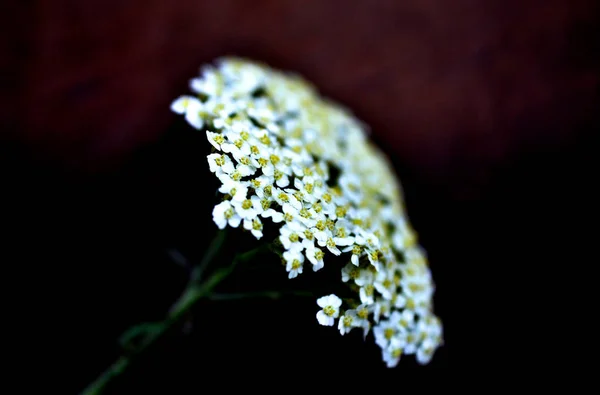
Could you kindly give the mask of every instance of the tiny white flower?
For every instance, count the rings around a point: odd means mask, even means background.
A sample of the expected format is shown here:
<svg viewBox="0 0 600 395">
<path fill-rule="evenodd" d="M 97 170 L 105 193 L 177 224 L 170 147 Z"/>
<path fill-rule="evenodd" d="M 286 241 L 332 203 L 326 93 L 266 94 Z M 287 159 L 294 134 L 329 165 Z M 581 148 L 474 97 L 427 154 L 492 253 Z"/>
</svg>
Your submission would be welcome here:
<svg viewBox="0 0 600 395">
<path fill-rule="evenodd" d="M 350 279 L 351 280 L 355 281 L 359 277 L 361 273 L 361 269 L 360 269 L 356 266 L 352 265 L 354 264 L 349 263 L 341 269 L 342 275 L 342 281 L 347 283 Z"/>
<path fill-rule="evenodd" d="M 289 273 L 288 277 L 291 279 L 296 277 L 303 272 L 303 268 L 304 256 L 302 253 L 301 249 L 293 248 L 288 250 L 283 253 L 283 257 L 286 262 L 286 269 Z"/>
<path fill-rule="evenodd" d="M 359 274 L 357 278 L 355 278 L 355 282 L 357 286 L 363 287 L 366 285 L 372 285 L 373 283 L 374 276 L 371 270 L 367 269 L 359 269 Z"/>
<path fill-rule="evenodd" d="M 302 179 L 298 178 L 295 178 L 294 183 L 294 187 L 299 191 L 301 191 L 305 202 L 313 204 L 317 199 L 315 187 L 315 181 L 314 177 L 303 177 Z"/>
<path fill-rule="evenodd" d="M 362 229 L 359 229 L 357 234 L 355 238 L 355 242 L 360 245 L 373 250 L 379 248 L 381 244 L 380 238 L 376 236 L 373 232 Z"/>
<path fill-rule="evenodd" d="M 204 123 L 201 113 L 203 109 L 203 104 L 197 98 L 189 96 L 182 96 L 173 102 L 171 106 L 171 110 L 179 114 L 185 114 L 185 118 L 188 123 L 193 127 L 199 130 L 203 127 Z"/>
<path fill-rule="evenodd" d="M 392 299 L 393 305 L 396 309 L 400 309 L 405 307 L 407 302 L 407 298 L 402 294 L 396 294 L 392 296 Z"/>
<path fill-rule="evenodd" d="M 273 187 L 272 191 L 272 195 L 274 199 L 279 205 L 288 209 L 293 208 L 297 213 L 302 207 L 302 205 L 293 194 L 288 193 L 278 188 Z"/>
<path fill-rule="evenodd" d="M 352 252 L 351 258 L 351 262 L 354 266 L 358 267 L 360 258 L 363 254 L 363 248 L 358 244 L 352 244 L 341 250 L 344 252 Z"/>
<path fill-rule="evenodd" d="M 335 317 L 336 319 L 339 315 L 339 308 L 342 302 L 341 299 L 334 294 L 329 295 L 321 297 L 317 301 L 318 306 L 322 308 L 317 314 L 317 319 L 320 324 L 326 326 L 333 326 Z"/>
<path fill-rule="evenodd" d="M 223 82 L 221 75 L 214 68 L 210 67 L 204 67 L 202 70 L 202 77 L 192 79 L 189 84 L 190 85 L 190 89 L 198 93 L 202 93 L 209 96 L 215 96 L 221 93 Z"/>
<path fill-rule="evenodd" d="M 392 236 L 392 241 L 394 248 L 400 251 L 414 247 L 417 241 L 417 236 L 415 232 L 409 225 L 404 217 L 401 221 L 395 224 L 397 226 L 396 230 Z"/>
<path fill-rule="evenodd" d="M 258 169 L 258 165 L 256 161 L 247 156 L 243 156 L 237 159 L 238 163 L 235 170 L 238 170 L 243 177 L 254 175 Z"/>
<path fill-rule="evenodd" d="M 262 238 L 263 234 L 263 227 L 262 223 L 258 217 L 251 219 L 244 219 L 243 223 L 243 227 L 247 230 L 250 230 L 253 235 L 254 235 L 256 239 L 258 239 Z"/>
<path fill-rule="evenodd" d="M 393 272 L 388 272 L 383 270 L 378 272 L 375 280 L 374 285 L 377 291 L 386 299 L 391 300 L 394 292 L 395 292 L 396 286 L 393 280 Z"/>
<path fill-rule="evenodd" d="M 223 201 L 214 207 L 213 212 L 213 220 L 217 225 L 220 229 L 224 229 L 228 225 L 235 228 L 239 226 L 242 219 L 229 201 Z"/>
<path fill-rule="evenodd" d="M 228 176 L 224 176 L 219 179 L 223 182 L 222 186 L 218 189 L 221 193 L 230 195 L 234 201 L 241 202 L 245 200 L 248 192 L 248 186 L 243 182 L 235 181 Z"/>
<path fill-rule="evenodd" d="M 354 238 L 352 237 L 334 237 L 333 239 L 337 247 L 338 246 L 349 246 L 353 244 L 354 242 Z"/>
<path fill-rule="evenodd" d="M 374 303 L 373 314 L 374 321 L 377 323 L 380 321 L 381 317 L 389 318 L 392 311 L 391 301 L 386 299 L 380 298 Z"/>
<path fill-rule="evenodd" d="M 381 271 L 381 261 L 382 251 L 379 249 L 367 249 L 367 255 L 369 260 L 371 264 L 378 272 Z"/>
<path fill-rule="evenodd" d="M 281 213 L 271 208 L 269 208 L 261 213 L 262 218 L 271 218 L 271 220 L 275 223 L 279 223 L 283 221 L 285 216 Z"/>
<path fill-rule="evenodd" d="M 420 335 L 418 331 L 411 331 L 406 333 L 406 344 L 404 347 L 404 354 L 410 355 L 416 353 L 418 348 L 420 337 Z"/>
<path fill-rule="evenodd" d="M 229 174 L 234 173 L 235 167 L 232 161 L 228 155 L 214 153 L 216 154 L 211 154 L 207 156 L 208 161 L 209 165 L 210 171 L 219 175 L 225 174 Z"/>
<path fill-rule="evenodd" d="M 291 227 L 287 223 L 280 228 L 280 234 L 279 238 L 285 250 L 289 250 L 293 248 L 297 248 L 302 249 L 302 241 L 298 233 Z"/>
<path fill-rule="evenodd" d="M 178 114 L 185 114 L 190 104 L 196 101 L 200 101 L 196 98 L 191 96 L 181 96 L 175 100 L 171 103 L 171 107 L 170 107 L 172 111 Z"/>
<path fill-rule="evenodd" d="M 432 338 L 426 338 L 417 349 L 416 357 L 418 364 L 426 364 L 430 361 L 437 345 Z"/>
<path fill-rule="evenodd" d="M 369 320 L 369 316 L 371 311 L 371 306 L 365 304 L 361 304 L 355 309 L 356 313 L 356 316 L 354 320 L 356 326 L 363 328 L 363 337 L 366 337 L 369 332 L 371 325 Z"/>
<path fill-rule="evenodd" d="M 355 203 L 360 203 L 362 199 L 364 194 L 363 189 L 361 186 L 361 181 L 359 177 L 355 174 L 350 173 L 346 172 L 339 179 L 339 184 L 343 191 L 345 196 L 347 196 L 349 200 Z"/>
<path fill-rule="evenodd" d="M 360 319 L 358 318 L 356 310 L 347 310 L 344 315 L 340 317 L 338 324 L 338 329 L 342 335 L 344 335 L 349 332 L 354 328 L 360 326 Z"/>
<path fill-rule="evenodd" d="M 272 187 L 273 189 L 272 181 L 269 177 L 263 175 L 254 178 L 251 182 L 257 196 L 261 198 L 261 199 L 266 198 L 273 200 L 272 195 Z"/>
<path fill-rule="evenodd" d="M 381 321 L 378 325 L 373 328 L 373 331 L 375 338 L 376 343 L 383 349 L 387 348 L 390 344 L 390 341 L 398 334 L 398 330 L 396 324 L 388 320 L 384 320 L 386 321 Z"/>
<path fill-rule="evenodd" d="M 336 255 L 340 255 L 341 251 L 337 248 L 335 240 L 333 237 L 327 235 L 327 233 L 323 232 L 317 232 L 315 235 L 318 241 L 319 246 L 324 247 L 326 247 L 332 254 Z"/>
<path fill-rule="evenodd" d="M 251 199 L 244 199 L 243 201 L 233 200 L 232 203 L 240 217 L 246 220 L 252 220 L 257 217 L 258 214 Z"/>
<path fill-rule="evenodd" d="M 409 310 L 403 310 L 402 313 L 397 313 L 399 314 L 397 320 L 398 325 L 399 329 L 403 332 L 406 332 L 412 329 L 414 325 L 414 321 L 415 315 L 413 311 Z"/>
<path fill-rule="evenodd" d="M 221 148 L 224 152 L 233 154 L 231 155 L 238 160 L 243 157 L 249 157 L 251 153 L 251 147 L 238 135 L 231 135 L 230 138 L 236 138 L 233 141 L 229 140 L 221 144 Z"/>
<path fill-rule="evenodd" d="M 222 150 L 221 145 L 225 143 L 226 141 L 222 134 L 213 132 L 207 130 L 206 133 L 207 139 L 213 147 L 220 151 Z"/>
<path fill-rule="evenodd" d="M 275 223 L 283 222 L 284 218 L 283 214 L 270 207 L 273 201 L 272 199 L 263 194 L 260 198 L 257 194 L 250 197 L 257 214 L 264 218 L 270 218 Z"/>
<path fill-rule="evenodd" d="M 406 340 L 404 338 L 395 336 L 397 337 L 392 338 L 388 347 L 382 350 L 383 355 L 383 359 L 386 363 L 387 367 L 391 368 L 397 366 L 401 357 L 404 352 L 404 348 L 406 344 Z"/>
<path fill-rule="evenodd" d="M 324 252 L 318 248 L 313 245 L 309 245 L 309 246 L 305 251 L 306 256 L 313 266 L 313 271 L 317 271 L 324 267 L 324 262 L 323 260 L 324 256 Z M 306 248 L 306 244 L 305 245 Z"/>
<path fill-rule="evenodd" d="M 289 177 L 286 173 L 281 171 L 277 169 L 275 169 L 272 177 L 275 181 L 276 185 L 281 188 L 286 188 L 290 183 Z M 286 189 L 286 192 L 291 193 L 294 191 Z"/>
<path fill-rule="evenodd" d="M 362 303 L 367 304 L 367 305 L 375 303 L 374 298 L 374 293 L 375 289 L 373 285 L 371 284 L 367 284 L 361 287 L 360 286 L 359 294 L 361 302 Z"/>
</svg>

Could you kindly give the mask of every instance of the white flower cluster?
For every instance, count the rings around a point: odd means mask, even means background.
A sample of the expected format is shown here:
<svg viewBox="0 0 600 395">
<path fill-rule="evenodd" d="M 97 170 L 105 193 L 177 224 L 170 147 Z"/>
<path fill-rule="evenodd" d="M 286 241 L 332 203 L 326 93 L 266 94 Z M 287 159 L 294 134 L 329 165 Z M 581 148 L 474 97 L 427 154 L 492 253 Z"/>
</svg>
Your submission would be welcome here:
<svg viewBox="0 0 600 395">
<path fill-rule="evenodd" d="M 442 340 L 442 324 L 432 311 L 433 283 L 424 252 L 416 243 L 416 236 L 406 217 L 399 183 L 385 157 L 367 138 L 364 127 L 345 110 L 319 97 L 312 86 L 298 76 L 283 74 L 260 64 L 235 58 L 224 58 L 214 66 L 204 66 L 201 76 L 192 80 L 190 86 L 196 95 L 181 96 L 172 103 L 172 111 L 183 115 L 194 128 L 204 131 L 215 152 L 207 156 L 210 169 L 222 183 L 219 190 L 225 198 L 213 209 L 213 220 L 219 228 L 243 226 L 259 240 L 263 235 L 263 222 L 268 221 L 277 224 L 289 279 L 297 277 L 307 265 L 317 272 L 334 256 L 344 257 L 346 263 L 340 270 L 341 278 L 355 294 L 355 298 L 342 300 L 334 294 L 318 298 L 317 303 L 322 309 L 317 314 L 318 323 L 328 326 L 336 325 L 342 335 L 356 328 L 362 329 L 365 337 L 371 330 L 388 367 L 395 367 L 403 354 L 415 354 L 419 363 L 427 363 Z"/>
</svg>

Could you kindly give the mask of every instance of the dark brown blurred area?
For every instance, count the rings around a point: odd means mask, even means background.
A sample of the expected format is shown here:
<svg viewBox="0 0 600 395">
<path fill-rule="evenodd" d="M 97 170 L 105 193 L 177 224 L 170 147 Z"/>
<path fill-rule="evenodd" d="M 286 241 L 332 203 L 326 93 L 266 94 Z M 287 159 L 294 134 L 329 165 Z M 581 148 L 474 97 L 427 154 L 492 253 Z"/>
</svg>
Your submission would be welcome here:
<svg viewBox="0 0 600 395">
<path fill-rule="evenodd" d="M 182 275 L 164 255 L 164 248 L 176 247 L 198 258 L 199 220 L 210 213 L 197 207 L 206 194 L 198 188 L 198 168 L 206 165 L 197 150 L 202 137 L 182 128 L 168 106 L 182 92 L 202 64 L 224 55 L 246 56 L 280 69 L 300 72 L 325 95 L 346 105 L 372 128 L 373 137 L 392 156 L 405 188 L 410 216 L 429 254 L 436 285 L 436 309 L 446 324 L 446 344 L 426 370 L 403 364 L 397 373 L 405 380 L 433 386 L 451 369 L 457 368 L 456 379 L 480 369 L 514 376 L 521 364 L 529 376 L 543 360 L 544 349 L 572 351 L 567 343 L 582 336 L 588 314 L 578 316 L 577 336 L 566 335 L 556 313 L 588 300 L 579 269 L 596 261 L 589 256 L 596 243 L 587 227 L 598 225 L 591 218 L 600 123 L 598 5 L 592 0 L 550 0 L 258 1 L 59 0 L 34 2 L 4 1 L 0 6 L 0 120 L 3 185 L 18 205 L 5 204 L 1 222 L 21 241 L 13 244 L 18 256 L 1 258 L 25 269 L 27 286 L 33 273 L 50 289 L 34 318 L 37 323 L 51 322 L 60 330 L 43 340 L 58 346 L 56 353 L 67 360 L 60 368 L 70 373 L 70 387 L 81 388 L 118 355 L 114 340 L 128 325 L 161 316 L 183 285 Z M 129 377 L 130 393 L 165 382 L 182 387 L 168 393 L 186 393 L 209 359 L 215 369 L 259 367 L 304 369 L 303 358 L 335 361 L 348 368 L 354 348 L 334 356 L 321 353 L 333 338 L 321 339 L 312 322 L 296 327 L 268 311 L 270 301 L 258 305 L 267 324 L 250 325 L 239 337 L 239 317 L 220 316 L 219 306 L 200 317 L 216 317 L 211 345 L 227 345 L 236 355 L 211 350 L 201 335 L 175 339 Z M 276 340 L 288 332 L 315 343 L 311 347 Z M 245 306 L 233 309 L 254 324 Z M 346 351 L 345 337 L 333 347 Z M 562 332 L 546 340 L 551 327 Z"/>
<path fill-rule="evenodd" d="M 599 47 L 592 41 L 594 24 L 598 21 L 592 1 L 579 0 L 521 1 L 428 0 L 396 1 L 184 1 L 149 1 L 70 1 L 14 2 L 13 9 L 2 13 L 3 41 L 3 97 L 1 107 L 4 130 L 39 153 L 74 166 L 94 169 L 117 163 L 142 144 L 156 140 L 174 117 L 168 112 L 169 101 L 187 89 L 187 80 L 196 74 L 199 66 L 219 56 L 233 54 L 265 61 L 273 66 L 302 73 L 324 93 L 348 106 L 371 126 L 375 135 L 410 165 L 447 175 L 449 163 L 459 162 L 472 167 L 470 177 L 481 177 L 491 163 L 501 161 L 529 142 L 551 146 L 570 142 L 574 125 L 590 114 L 598 85 L 598 60 L 589 58 Z"/>
</svg>

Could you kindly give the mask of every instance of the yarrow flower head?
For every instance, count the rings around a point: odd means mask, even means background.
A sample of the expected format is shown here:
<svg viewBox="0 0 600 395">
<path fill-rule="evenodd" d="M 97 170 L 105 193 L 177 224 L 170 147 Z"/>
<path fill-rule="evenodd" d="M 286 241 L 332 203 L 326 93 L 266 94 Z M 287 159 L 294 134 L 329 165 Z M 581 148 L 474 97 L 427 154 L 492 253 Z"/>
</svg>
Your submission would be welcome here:
<svg viewBox="0 0 600 395">
<path fill-rule="evenodd" d="M 433 314 L 432 298 L 434 286 L 424 250 L 417 243 L 416 234 L 409 224 L 403 203 L 400 185 L 383 153 L 368 140 L 366 128 L 345 109 L 318 96 L 314 88 L 298 76 L 281 73 L 261 64 L 236 58 L 223 58 L 214 66 L 204 66 L 200 76 L 191 80 L 190 87 L 195 94 L 178 97 L 170 106 L 173 111 L 184 116 L 190 125 L 204 133 L 213 150 L 207 157 L 209 169 L 219 181 L 222 200 L 213 208 L 213 220 L 219 229 L 229 227 L 246 229 L 257 239 L 264 237 L 263 226 L 268 223 L 277 226 L 284 264 L 290 280 L 302 275 L 307 267 L 317 273 L 329 264 L 337 264 L 341 281 L 347 286 L 350 297 L 342 299 L 334 294 L 322 296 L 315 301 L 320 309 L 316 315 L 318 324 L 337 327 L 342 335 L 360 327 L 365 337 L 371 332 L 382 353 L 382 358 L 388 367 L 395 367 L 403 355 L 415 354 L 418 363 L 427 364 L 443 341 L 441 321 Z"/>
</svg>

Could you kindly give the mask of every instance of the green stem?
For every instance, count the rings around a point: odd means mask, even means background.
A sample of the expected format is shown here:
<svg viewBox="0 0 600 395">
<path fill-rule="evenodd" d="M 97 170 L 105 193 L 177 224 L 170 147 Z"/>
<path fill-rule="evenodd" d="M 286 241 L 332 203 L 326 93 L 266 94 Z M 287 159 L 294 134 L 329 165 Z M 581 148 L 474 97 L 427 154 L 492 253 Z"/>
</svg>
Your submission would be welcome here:
<svg viewBox="0 0 600 395">
<path fill-rule="evenodd" d="M 121 356 L 101 374 L 98 378 L 82 391 L 80 395 L 92 395 L 101 394 L 112 381 L 123 373 L 133 361 L 142 355 L 176 324 L 180 322 L 191 308 L 201 299 L 210 295 L 215 287 L 230 274 L 240 262 L 249 261 L 269 247 L 262 246 L 248 252 L 236 255 L 230 266 L 218 269 L 202 283 L 198 282 L 209 263 L 213 260 L 224 242 L 224 232 L 219 232 L 215 240 L 210 247 L 201 263 L 193 271 L 189 282 L 184 291 L 170 309 L 165 320 L 148 325 L 144 331 L 141 343 L 127 354 Z"/>
<path fill-rule="evenodd" d="M 210 263 L 219 252 L 226 240 L 227 233 L 227 229 L 223 229 L 225 230 L 218 231 L 217 234 L 209 246 L 200 264 L 193 269 L 190 278 L 192 282 L 198 282 L 202 277 L 206 269 Z"/>
</svg>

